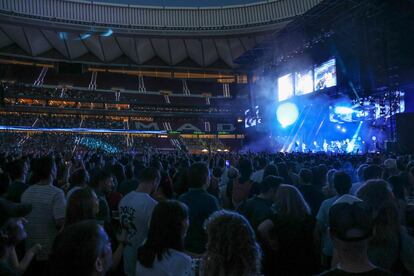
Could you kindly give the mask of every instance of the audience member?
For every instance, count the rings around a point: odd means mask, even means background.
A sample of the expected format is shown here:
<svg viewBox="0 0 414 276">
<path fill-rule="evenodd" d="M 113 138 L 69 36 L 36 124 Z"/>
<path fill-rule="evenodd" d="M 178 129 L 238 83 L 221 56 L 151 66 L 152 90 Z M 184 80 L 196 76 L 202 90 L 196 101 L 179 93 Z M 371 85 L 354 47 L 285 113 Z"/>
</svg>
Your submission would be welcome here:
<svg viewBox="0 0 414 276">
<path fill-rule="evenodd" d="M 6 198 L 14 202 L 19 203 L 21 200 L 21 196 L 28 187 L 29 186 L 26 180 L 27 175 L 29 170 L 29 166 L 28 162 L 24 159 L 20 159 L 13 162 L 9 165 L 8 172 L 10 176 L 12 182 L 9 188 L 7 193 Z"/>
<path fill-rule="evenodd" d="M 93 276 L 103 276 L 110 268 L 112 264 L 112 254 L 111 245 L 108 236 L 102 227 L 95 221 L 83 221 L 71 225 L 65 228 L 63 232 L 58 236 L 54 243 L 50 259 L 50 269 L 51 275 L 68 276 L 78 275 Z"/>
<path fill-rule="evenodd" d="M 369 239 L 373 234 L 374 228 L 372 218 L 363 201 L 351 195 L 342 195 L 331 207 L 329 211 L 329 230 L 338 260 L 334 268 L 321 274 L 325 276 L 332 275 L 369 275 L 382 276 L 393 275 L 375 266 L 370 260 L 367 253 Z"/>
<path fill-rule="evenodd" d="M 316 186 L 312 184 L 313 180 L 313 175 L 311 170 L 307 169 L 301 169 L 299 173 L 300 181 L 299 179 L 300 184 L 299 187 L 298 187 L 304 198 L 309 205 L 310 206 L 312 215 L 316 216 L 317 213 L 323 200 L 323 195 L 320 189 Z"/>
<path fill-rule="evenodd" d="M 26 250 L 38 244 L 42 245 L 42 250 L 37 254 L 36 259 L 29 268 L 29 275 L 44 275 L 51 248 L 54 239 L 60 229 L 64 225 L 66 202 L 64 192 L 60 189 L 54 186 L 53 183 L 56 177 L 56 166 L 53 157 L 43 157 L 38 159 L 34 160 L 31 178 L 32 185 L 24 192 L 21 199 L 22 203 L 28 204 L 32 204 L 32 212 L 27 217 L 27 229 L 28 237 L 26 241 Z"/>
<path fill-rule="evenodd" d="M 206 222 L 206 230 L 208 238 L 207 249 L 204 255 L 201 270 L 201 275 L 210 276 L 234 276 L 247 275 L 252 276 L 261 274 L 261 250 L 256 241 L 254 232 L 247 220 L 242 216 L 233 212 L 224 210 L 213 213 Z"/>
<path fill-rule="evenodd" d="M 272 206 L 275 200 L 278 188 L 283 181 L 283 178 L 278 177 L 274 176 L 267 176 L 260 185 L 260 194 L 249 199 L 238 209 L 238 212 L 244 216 L 248 220 L 255 231 L 256 231 L 259 224 L 268 218 L 272 215 Z"/>
<path fill-rule="evenodd" d="M 184 240 L 189 224 L 187 207 L 182 202 L 171 200 L 166 200 L 158 204 L 154 209 L 152 215 L 147 238 L 143 246 L 138 249 L 138 259 L 136 273 L 137 276 L 142 275 L 152 276 L 163 275 L 195 275 L 191 257 L 184 253 Z"/>
<path fill-rule="evenodd" d="M 371 262 L 375 265 L 388 270 L 394 270 L 405 269 L 414 274 L 414 241 L 413 237 L 409 236 L 405 227 L 401 226 L 399 219 L 399 211 L 394 197 L 387 182 L 383 180 L 370 180 L 358 190 L 358 197 L 366 203 L 373 217 L 374 229 L 374 234 L 368 244 L 368 255 Z"/>
<path fill-rule="evenodd" d="M 310 208 L 298 189 L 291 185 L 280 185 L 276 195 L 275 206 L 275 214 L 269 219 L 260 224 L 258 229 L 259 233 L 269 248 L 267 256 L 265 254 L 264 267 L 265 275 L 309 275 L 316 272 L 317 257 L 315 255 L 315 250 L 313 240 L 313 234 L 315 221 L 311 214 Z"/>
<path fill-rule="evenodd" d="M 152 213 L 157 203 L 151 196 L 156 191 L 160 181 L 160 176 L 159 172 L 156 168 L 150 167 L 141 171 L 139 178 L 139 184 L 136 190 L 129 193 L 122 199 L 119 205 L 119 217 L 122 228 L 126 230 L 129 244 L 124 248 L 124 270 L 127 276 L 135 275 L 136 271 L 137 249 L 143 244 L 147 237 L 149 224 Z"/>
<path fill-rule="evenodd" d="M 316 232 L 319 239 L 320 236 L 321 242 L 322 263 L 324 267 L 330 267 L 331 261 L 333 254 L 333 247 L 329 235 L 328 230 L 328 226 L 329 210 L 336 200 L 343 195 L 348 194 L 352 185 L 352 181 L 350 176 L 346 172 L 340 171 L 336 171 L 333 176 L 333 183 L 336 195 L 322 202 L 321 206 L 318 213 L 316 217 L 317 221 Z"/>
<path fill-rule="evenodd" d="M 90 185 L 98 197 L 99 201 L 99 211 L 97 217 L 98 220 L 105 222 L 109 222 L 111 216 L 109 207 L 108 203 L 106 199 L 106 194 L 113 190 L 113 178 L 111 174 L 103 169 L 100 169 L 95 171 L 92 177 Z"/>
<path fill-rule="evenodd" d="M 74 191 L 84 188 L 88 186 L 89 179 L 89 175 L 87 171 L 83 168 L 79 168 L 73 172 L 69 178 L 70 187 L 69 188 L 67 195 L 67 199 L 69 199 L 69 198 Z"/>
<path fill-rule="evenodd" d="M 180 196 L 179 200 L 186 204 L 189 210 L 189 218 L 190 224 L 185 242 L 185 247 L 187 251 L 198 254 L 202 254 L 205 250 L 207 239 L 203 226 L 206 219 L 214 212 L 220 209 L 217 199 L 206 191 L 210 181 L 209 170 L 206 164 L 201 162 L 198 162 L 191 165 L 188 178 L 189 182 L 189 191 Z"/>
<path fill-rule="evenodd" d="M 25 221 L 24 217 L 28 215 L 31 211 L 31 206 L 26 204 L 16 204 L 4 199 L 0 199 L 0 275 L 11 276 L 20 275 L 24 273 L 32 260 L 41 248 L 41 246 L 37 244 L 26 252 L 25 256 L 19 262 L 16 252 L 15 246 L 27 238 L 27 234 L 24 227 Z"/>
</svg>

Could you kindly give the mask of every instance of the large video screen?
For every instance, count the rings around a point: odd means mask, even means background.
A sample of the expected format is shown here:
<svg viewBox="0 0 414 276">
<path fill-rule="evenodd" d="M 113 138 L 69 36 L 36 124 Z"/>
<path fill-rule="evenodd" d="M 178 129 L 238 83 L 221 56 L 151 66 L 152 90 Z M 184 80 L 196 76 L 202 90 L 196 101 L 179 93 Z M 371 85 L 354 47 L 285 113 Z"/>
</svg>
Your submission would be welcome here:
<svg viewBox="0 0 414 276">
<path fill-rule="evenodd" d="M 245 112 L 245 128 L 253 127 L 257 125 L 262 123 L 262 119 L 261 117 L 260 110 L 259 106 L 256 106 L 252 109 L 247 109 Z"/>
<path fill-rule="evenodd" d="M 313 75 L 312 70 L 307 70 L 309 71 L 297 72 L 296 71 L 295 78 L 295 94 L 298 96 L 303 95 L 314 92 Z"/>
<path fill-rule="evenodd" d="M 315 91 L 320 90 L 322 90 L 326 88 L 332 87 L 337 85 L 336 66 L 336 64 L 335 59 L 332 59 L 315 68 L 314 74 L 315 86 Z"/>
<path fill-rule="evenodd" d="M 293 95 L 294 90 L 293 81 L 293 76 L 292 74 L 288 74 L 278 78 L 278 97 L 279 101 L 282 101 L 291 98 Z"/>
</svg>

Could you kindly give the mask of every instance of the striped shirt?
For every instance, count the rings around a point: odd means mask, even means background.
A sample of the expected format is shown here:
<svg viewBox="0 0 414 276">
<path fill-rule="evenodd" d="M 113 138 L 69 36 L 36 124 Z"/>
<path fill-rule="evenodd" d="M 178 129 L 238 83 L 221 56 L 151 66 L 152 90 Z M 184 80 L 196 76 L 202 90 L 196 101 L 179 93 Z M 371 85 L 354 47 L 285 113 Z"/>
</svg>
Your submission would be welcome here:
<svg viewBox="0 0 414 276">
<path fill-rule="evenodd" d="M 26 243 L 26 250 L 38 243 L 42 246 L 42 250 L 37 254 L 37 260 L 43 261 L 44 260 L 48 260 L 51 249 L 54 239 L 58 232 L 55 221 L 59 219 L 63 219 L 65 217 L 66 203 L 64 192 L 60 189 L 52 185 L 32 185 L 24 192 L 21 199 L 22 203 L 32 204 L 32 210 L 30 214 L 26 216 L 27 221 L 26 228 L 28 236 Z"/>
</svg>

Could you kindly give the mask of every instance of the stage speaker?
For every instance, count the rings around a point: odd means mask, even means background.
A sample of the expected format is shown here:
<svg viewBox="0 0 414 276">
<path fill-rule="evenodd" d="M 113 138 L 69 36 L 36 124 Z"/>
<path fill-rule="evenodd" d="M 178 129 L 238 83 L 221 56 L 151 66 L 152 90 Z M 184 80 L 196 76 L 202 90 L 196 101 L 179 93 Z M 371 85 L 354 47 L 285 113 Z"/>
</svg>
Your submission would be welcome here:
<svg viewBox="0 0 414 276">
<path fill-rule="evenodd" d="M 410 154 L 414 153 L 414 113 L 402 113 L 396 115 L 396 121 L 397 137 L 398 149 L 401 153 Z"/>
</svg>

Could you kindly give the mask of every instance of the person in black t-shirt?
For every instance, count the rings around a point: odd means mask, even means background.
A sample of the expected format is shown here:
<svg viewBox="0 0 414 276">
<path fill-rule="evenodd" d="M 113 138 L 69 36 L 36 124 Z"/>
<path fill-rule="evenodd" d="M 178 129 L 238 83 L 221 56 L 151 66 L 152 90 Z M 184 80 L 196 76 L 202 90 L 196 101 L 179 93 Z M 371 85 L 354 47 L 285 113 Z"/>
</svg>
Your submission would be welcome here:
<svg viewBox="0 0 414 276">
<path fill-rule="evenodd" d="M 269 218 L 273 214 L 272 207 L 275 200 L 276 194 L 279 187 L 283 181 L 283 178 L 278 177 L 274 176 L 266 176 L 260 185 L 260 194 L 249 199 L 243 204 L 239 207 L 238 212 L 244 216 L 250 223 L 255 231 L 257 231 L 257 227 L 265 220 Z"/>
<path fill-rule="evenodd" d="M 384 276 L 392 274 L 373 265 L 370 261 L 367 254 L 368 240 L 373 234 L 373 222 L 365 204 L 362 200 L 350 195 L 343 195 L 334 203 L 329 212 L 329 229 L 335 252 L 338 258 L 338 263 L 336 267 L 319 275 L 327 276 L 342 275 L 349 275 Z"/>
</svg>

